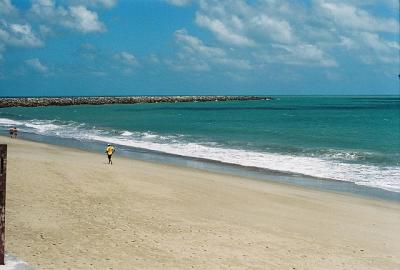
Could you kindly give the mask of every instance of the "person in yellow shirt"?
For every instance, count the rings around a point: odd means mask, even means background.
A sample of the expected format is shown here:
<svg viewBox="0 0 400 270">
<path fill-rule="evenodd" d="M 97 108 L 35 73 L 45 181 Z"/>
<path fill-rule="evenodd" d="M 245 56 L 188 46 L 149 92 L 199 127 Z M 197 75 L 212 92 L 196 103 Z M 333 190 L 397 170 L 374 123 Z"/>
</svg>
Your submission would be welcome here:
<svg viewBox="0 0 400 270">
<path fill-rule="evenodd" d="M 109 162 L 110 163 L 107 163 L 112 165 L 112 156 L 115 151 L 115 148 L 110 144 L 108 144 L 106 149 L 105 152 L 107 154 Z"/>
</svg>

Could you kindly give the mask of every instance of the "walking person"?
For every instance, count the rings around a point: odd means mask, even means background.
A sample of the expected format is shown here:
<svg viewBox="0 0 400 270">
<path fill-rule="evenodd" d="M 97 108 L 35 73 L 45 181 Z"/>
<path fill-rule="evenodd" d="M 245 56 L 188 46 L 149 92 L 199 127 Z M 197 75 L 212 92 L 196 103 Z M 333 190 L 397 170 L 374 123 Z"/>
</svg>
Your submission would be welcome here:
<svg viewBox="0 0 400 270">
<path fill-rule="evenodd" d="M 110 163 L 107 163 L 112 165 L 112 156 L 115 151 L 115 148 L 110 144 L 108 144 L 106 149 L 105 152 L 107 154 L 109 162 Z"/>
<path fill-rule="evenodd" d="M 16 138 L 17 138 L 18 132 L 17 128 L 15 126 L 13 129 L 13 137 Z"/>
<path fill-rule="evenodd" d="M 16 138 L 18 134 L 18 131 L 16 127 L 13 127 L 9 129 L 10 138 Z"/>
</svg>

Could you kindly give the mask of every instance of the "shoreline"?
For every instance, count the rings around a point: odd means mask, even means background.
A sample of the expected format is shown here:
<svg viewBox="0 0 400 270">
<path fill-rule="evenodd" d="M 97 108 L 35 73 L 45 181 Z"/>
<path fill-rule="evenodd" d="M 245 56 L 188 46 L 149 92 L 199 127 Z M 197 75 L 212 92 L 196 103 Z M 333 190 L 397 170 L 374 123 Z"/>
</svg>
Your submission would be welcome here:
<svg viewBox="0 0 400 270">
<path fill-rule="evenodd" d="M 400 177 L 400 168 L 398 163 L 397 138 L 396 127 L 389 121 L 396 121 L 392 108 L 377 111 L 392 116 L 371 133 L 367 131 L 370 125 L 359 122 L 347 108 L 363 107 L 367 101 L 360 99 L 315 99 L 277 99 L 271 102 L 261 101 L 248 102 L 165 104 L 115 105 L 99 106 L 80 105 L 69 107 L 7 108 L 1 109 L 1 134 L 15 124 L 21 132 L 37 141 L 46 141 L 51 143 L 64 144 L 59 138 L 66 138 L 66 143 L 74 146 L 91 144 L 100 145 L 98 149 L 102 149 L 101 143 L 112 143 L 126 149 L 127 155 L 158 156 L 157 159 L 176 160 L 180 163 L 194 163 L 208 167 L 222 167 L 226 170 L 249 174 L 257 174 L 257 178 L 266 178 L 262 175 L 273 175 L 273 179 L 280 178 L 287 182 L 291 181 L 313 187 L 314 183 L 319 187 L 342 191 L 342 187 L 347 191 L 366 194 L 373 193 L 380 197 L 390 197 L 400 201 L 400 184 L 396 179 Z M 313 111 L 322 109 L 327 112 L 327 117 L 313 116 Z M 375 114 L 364 120 L 378 123 L 381 114 Z M 336 121 L 336 109 L 342 112 L 340 121 Z M 324 123 L 326 117 L 332 120 L 333 126 Z M 375 105 L 380 99 L 367 102 Z M 301 122 L 309 117 L 311 121 Z M 315 132 L 309 133 L 315 126 Z M 390 105 L 394 102 L 384 101 Z M 365 185 L 371 189 L 364 189 Z"/>
<path fill-rule="evenodd" d="M 40 269 L 160 269 L 184 269 L 188 268 L 211 269 L 219 268 L 252 269 L 395 269 L 400 266 L 400 260 L 397 255 L 400 251 L 400 204 L 392 202 L 315 190 L 289 185 L 259 181 L 247 178 L 170 165 L 147 162 L 116 156 L 113 165 L 107 165 L 105 155 L 65 147 L 0 137 L 0 141 L 9 145 L 7 185 L 6 248 L 8 252 Z"/>
<path fill-rule="evenodd" d="M 282 184 L 320 191 L 324 191 L 353 196 L 396 202 L 400 202 L 400 193 L 379 188 L 357 184 L 349 181 L 337 180 L 326 178 L 319 178 L 307 175 L 295 174 L 278 171 L 269 170 L 256 167 L 247 166 L 206 159 L 167 153 L 148 149 L 123 146 L 118 146 L 118 156 L 139 161 L 154 163 L 162 165 L 168 165 L 191 169 L 198 169 L 202 171 L 223 174 L 227 176 L 242 177 L 264 182 Z M 24 134 L 24 137 L 17 138 L 28 141 L 47 144 L 95 153 L 101 153 L 104 145 L 100 142 L 93 142 L 88 144 L 79 140 L 74 142 L 66 138 L 44 137 L 40 135 L 28 134 Z M 0 133 L 0 138 L 8 138 L 8 136 Z"/>
</svg>

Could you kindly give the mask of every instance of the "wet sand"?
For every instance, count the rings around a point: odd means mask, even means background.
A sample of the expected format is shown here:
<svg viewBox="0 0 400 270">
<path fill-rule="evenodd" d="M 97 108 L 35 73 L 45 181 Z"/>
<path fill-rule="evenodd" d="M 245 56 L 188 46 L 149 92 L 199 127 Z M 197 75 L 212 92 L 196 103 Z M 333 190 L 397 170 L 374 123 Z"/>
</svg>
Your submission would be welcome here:
<svg viewBox="0 0 400 270">
<path fill-rule="evenodd" d="M 385 269 L 400 269 L 400 203 L 391 202 L 302 188 L 294 186 L 265 182 L 187 168 L 140 161 L 119 157 L 117 152 L 112 166 L 107 164 L 106 155 L 87 152 L 69 148 L 0 137 L 0 142 L 9 144 L 8 155 L 6 237 L 6 250 L 38 269 Z"/>
</svg>

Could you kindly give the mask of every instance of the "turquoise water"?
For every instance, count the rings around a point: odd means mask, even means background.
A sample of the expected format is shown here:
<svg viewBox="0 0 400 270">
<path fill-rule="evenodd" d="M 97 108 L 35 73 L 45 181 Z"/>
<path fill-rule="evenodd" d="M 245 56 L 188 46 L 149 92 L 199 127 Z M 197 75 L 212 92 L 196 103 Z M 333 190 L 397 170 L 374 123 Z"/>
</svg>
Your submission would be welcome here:
<svg viewBox="0 0 400 270">
<path fill-rule="evenodd" d="M 22 108 L 0 108 L 0 127 L 4 131 L 14 124 L 23 132 L 44 136 L 72 139 L 88 142 L 111 142 L 117 145 L 158 151 L 178 155 L 206 159 L 239 165 L 342 181 L 347 181 L 362 185 L 400 192 L 400 97 L 383 96 L 379 97 L 277 97 L 271 101 L 264 101 L 152 104 L 89 106 Z"/>
</svg>

